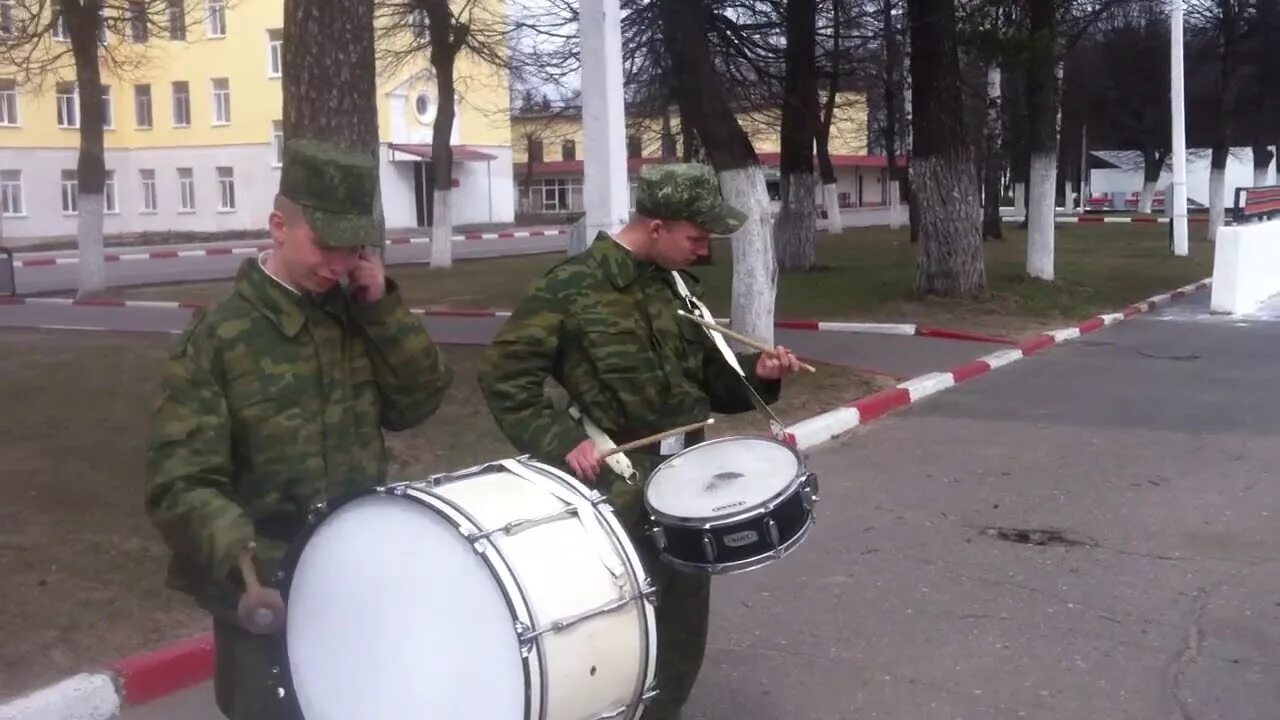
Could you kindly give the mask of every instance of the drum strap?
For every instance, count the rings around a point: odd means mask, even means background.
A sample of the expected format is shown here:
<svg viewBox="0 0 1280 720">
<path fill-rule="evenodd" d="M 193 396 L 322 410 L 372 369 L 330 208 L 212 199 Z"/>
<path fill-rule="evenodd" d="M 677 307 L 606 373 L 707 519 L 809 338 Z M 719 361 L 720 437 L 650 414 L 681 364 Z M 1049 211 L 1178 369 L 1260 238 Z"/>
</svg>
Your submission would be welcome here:
<svg viewBox="0 0 1280 720">
<path fill-rule="evenodd" d="M 570 403 L 568 410 L 569 414 L 576 420 L 582 423 L 587 435 L 603 450 L 609 450 L 618 446 L 615 442 L 574 404 Z M 638 476 L 636 471 L 624 453 L 618 453 L 605 458 L 605 463 L 616 473 L 626 481 L 633 484 Z"/>
<path fill-rule="evenodd" d="M 753 404 L 767 419 L 774 437 L 780 441 L 794 445 L 794 435 L 786 431 L 785 426 L 766 404 L 746 379 L 746 375 L 738 359 L 729 346 L 723 335 L 708 328 L 703 327 L 704 332 L 708 335 L 725 360 L 737 373 L 747 390 Z M 689 291 L 678 271 L 671 271 L 676 288 L 684 300 L 690 312 L 708 322 L 715 323 L 715 319 L 709 309 Z"/>
</svg>

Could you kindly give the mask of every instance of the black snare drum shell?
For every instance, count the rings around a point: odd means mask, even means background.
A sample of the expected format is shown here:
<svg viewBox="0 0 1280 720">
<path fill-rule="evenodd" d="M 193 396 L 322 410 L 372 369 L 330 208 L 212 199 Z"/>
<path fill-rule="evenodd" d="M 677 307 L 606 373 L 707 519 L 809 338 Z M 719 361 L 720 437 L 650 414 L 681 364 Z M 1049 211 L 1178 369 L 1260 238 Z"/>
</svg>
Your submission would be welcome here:
<svg viewBox="0 0 1280 720">
<path fill-rule="evenodd" d="M 682 564 L 693 565 L 715 573 L 721 567 L 747 562 L 769 556 L 802 533 L 811 520 L 812 513 L 803 491 L 796 492 L 767 512 L 732 523 L 706 528 L 695 528 L 654 521 L 661 531 L 660 551 L 665 556 Z M 776 529 L 776 535 L 769 530 L 770 519 Z"/>
</svg>

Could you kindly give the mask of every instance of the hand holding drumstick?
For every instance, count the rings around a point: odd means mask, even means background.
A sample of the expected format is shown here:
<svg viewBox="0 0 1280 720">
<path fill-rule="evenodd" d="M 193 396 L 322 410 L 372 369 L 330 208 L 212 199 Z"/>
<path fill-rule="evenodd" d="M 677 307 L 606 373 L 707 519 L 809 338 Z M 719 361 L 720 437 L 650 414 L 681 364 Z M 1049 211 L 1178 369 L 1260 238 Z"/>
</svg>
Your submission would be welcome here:
<svg viewBox="0 0 1280 720">
<path fill-rule="evenodd" d="M 602 461 L 607 457 L 658 442 L 666 438 L 692 431 L 714 423 L 714 418 L 671 429 L 606 450 L 601 449 L 592 439 L 585 440 L 566 456 L 566 462 L 580 480 L 593 483 L 597 478 Z"/>
<path fill-rule="evenodd" d="M 245 585 L 245 591 L 239 600 L 238 615 L 242 626 L 251 633 L 265 635 L 277 633 L 284 626 L 285 606 L 279 591 L 274 588 L 265 588 L 260 584 L 252 558 L 257 545 L 251 542 L 242 552 L 239 558 L 239 566 Z"/>
<path fill-rule="evenodd" d="M 683 311 L 677 311 L 680 315 L 706 328 L 739 341 L 748 346 L 763 353 L 756 365 L 757 376 L 769 380 L 776 380 L 803 369 L 809 372 L 816 372 L 816 368 L 797 359 L 791 351 L 782 346 L 772 348 L 752 338 L 728 329 Z"/>
</svg>

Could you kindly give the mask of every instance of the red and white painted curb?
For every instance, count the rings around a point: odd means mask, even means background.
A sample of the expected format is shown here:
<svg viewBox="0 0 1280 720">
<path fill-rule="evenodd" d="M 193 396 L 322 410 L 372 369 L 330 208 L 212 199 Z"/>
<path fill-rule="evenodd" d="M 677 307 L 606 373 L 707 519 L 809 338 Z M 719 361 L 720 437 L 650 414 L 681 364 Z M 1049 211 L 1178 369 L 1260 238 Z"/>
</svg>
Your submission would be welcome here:
<svg viewBox="0 0 1280 720">
<path fill-rule="evenodd" d="M 106 720 L 115 716 L 121 708 L 145 703 L 211 679 L 213 673 L 214 653 L 211 636 L 206 634 L 113 664 L 104 672 L 79 674 L 0 706 L 0 720 Z M 928 373 L 840 407 L 802 421 L 790 427 L 801 449 L 810 450 L 873 420 L 990 371 L 1181 298 L 1212 285 L 1209 278 L 1168 293 L 1158 295 L 1114 313 L 1096 316 L 1077 325 L 1045 333 L 1011 348 L 1004 349 L 943 372 Z"/>
<path fill-rule="evenodd" d="M 1172 220 L 1165 216 L 1125 216 L 1119 217 L 1096 215 L 1079 215 L 1075 216 L 1056 216 L 1055 221 L 1059 224 L 1167 224 Z M 1208 218 L 1204 216 L 1189 216 L 1187 220 L 1191 223 L 1208 223 Z M 1026 220 L 1025 216 L 1006 216 L 1002 218 L 1006 222 L 1022 222 Z"/>
<path fill-rule="evenodd" d="M 790 428 L 803 450 L 820 445 L 892 411 L 908 406 L 934 394 L 1021 359 L 1037 354 L 1048 348 L 1071 340 L 1166 304 L 1212 285 L 1212 279 L 1205 279 L 1125 308 L 1119 312 L 1096 316 L 1073 326 L 1041 334 L 1012 348 L 1001 350 L 943 372 L 928 373 L 848 404 L 802 421 Z"/>
<path fill-rule="evenodd" d="M 105 262 L 121 262 L 228 256 L 248 256 L 255 255 L 271 247 L 270 243 L 258 243 L 253 245 L 213 246 L 206 248 L 179 250 L 168 250 L 162 249 L 131 253 L 106 253 Z M 567 233 L 567 228 L 506 231 L 491 233 L 466 233 L 452 236 L 454 241 L 486 240 L 557 236 Z M 17 255 L 13 263 L 15 268 L 26 268 L 76 264 L 80 261 L 76 255 L 58 256 L 45 256 L 41 253 L 29 253 L 34 257 L 26 257 L 22 254 Z M 427 244 L 431 241 L 429 237 L 398 237 L 387 240 L 388 245 L 404 245 Z"/>
</svg>

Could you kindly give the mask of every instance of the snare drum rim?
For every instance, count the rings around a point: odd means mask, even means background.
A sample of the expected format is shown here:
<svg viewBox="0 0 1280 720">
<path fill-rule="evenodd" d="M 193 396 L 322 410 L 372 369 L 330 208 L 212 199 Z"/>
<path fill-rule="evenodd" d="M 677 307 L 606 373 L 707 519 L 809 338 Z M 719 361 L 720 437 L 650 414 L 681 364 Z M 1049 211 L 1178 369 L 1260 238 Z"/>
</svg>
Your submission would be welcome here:
<svg viewBox="0 0 1280 720">
<path fill-rule="evenodd" d="M 646 478 L 643 496 L 646 509 L 654 521 L 666 525 L 704 530 L 737 523 L 767 514 L 801 490 L 809 473 L 802 456 L 793 446 L 770 437 L 749 435 L 745 436 L 728 436 L 706 441 L 682 450 L 661 463 Z M 797 467 L 794 477 L 778 492 L 763 503 L 731 515 L 707 516 L 674 516 L 654 508 L 649 498 L 648 489 L 653 478 L 666 466 L 686 454 L 705 446 L 743 439 L 773 443 L 786 449 L 796 459 Z"/>
<path fill-rule="evenodd" d="M 290 545 L 282 559 L 277 574 L 277 586 L 286 606 L 286 629 L 274 636 L 277 660 L 275 666 L 280 674 L 280 688 L 293 717 L 305 719 L 295 691 L 288 651 L 288 624 L 287 616 L 292 585 L 297 565 L 311 537 L 327 517 L 349 503 L 370 495 L 393 496 L 422 505 L 437 513 L 466 539 L 467 534 L 456 520 L 461 516 L 477 533 L 481 528 L 475 518 L 447 498 L 408 481 L 353 491 L 319 506 L 311 515 L 296 539 Z M 500 547 L 493 543 L 487 543 L 486 551 L 479 553 L 497 584 L 503 589 L 504 600 L 513 618 L 527 627 L 532 627 L 532 612 L 528 602 L 528 597 Z M 545 664 L 540 645 L 537 649 L 537 669 L 531 661 L 532 652 L 522 658 L 525 686 L 525 718 L 537 719 L 545 714 Z M 540 689 L 535 703 L 534 693 L 535 673 Z M 513 623 L 512 632 L 517 632 Z"/>
<path fill-rule="evenodd" d="M 733 575 L 747 572 L 779 560 L 788 555 L 800 546 L 816 524 L 816 516 L 812 511 L 808 511 L 808 515 L 804 524 L 794 536 L 777 549 L 762 553 L 750 558 L 729 563 L 700 563 L 677 559 L 664 552 L 660 552 L 662 560 L 672 566 L 683 571 L 721 576 Z"/>
</svg>

